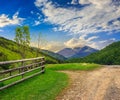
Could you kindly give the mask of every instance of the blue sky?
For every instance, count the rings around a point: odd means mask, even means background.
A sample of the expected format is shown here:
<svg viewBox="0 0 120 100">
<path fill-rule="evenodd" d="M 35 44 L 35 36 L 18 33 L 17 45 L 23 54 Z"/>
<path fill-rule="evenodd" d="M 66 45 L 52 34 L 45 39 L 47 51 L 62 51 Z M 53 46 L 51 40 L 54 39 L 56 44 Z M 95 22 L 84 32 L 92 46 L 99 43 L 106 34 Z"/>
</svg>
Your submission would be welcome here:
<svg viewBox="0 0 120 100">
<path fill-rule="evenodd" d="M 94 48 L 101 49 L 113 42 L 118 41 L 120 40 L 120 0 L 100 0 L 102 1 L 94 0 L 18 0 L 14 0 L 8 1 L 10 0 L 5 0 L 0 2 L 0 36 L 13 40 L 15 35 L 15 28 L 18 26 L 27 25 L 30 27 L 31 39 L 32 37 L 31 44 L 32 46 L 36 46 L 37 35 L 42 32 L 42 39 L 41 48 L 50 50 L 55 52 L 67 47 L 73 48 L 76 47 L 81 47 L 86 45 L 90 46 Z"/>
</svg>

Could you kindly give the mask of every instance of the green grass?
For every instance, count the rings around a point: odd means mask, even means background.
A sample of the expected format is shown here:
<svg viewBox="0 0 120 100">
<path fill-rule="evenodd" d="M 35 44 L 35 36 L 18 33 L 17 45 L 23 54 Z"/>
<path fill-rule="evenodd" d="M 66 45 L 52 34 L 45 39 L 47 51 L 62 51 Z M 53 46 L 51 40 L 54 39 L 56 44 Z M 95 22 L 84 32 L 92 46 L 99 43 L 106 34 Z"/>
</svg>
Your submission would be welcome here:
<svg viewBox="0 0 120 100">
<path fill-rule="evenodd" d="M 22 78 L 21 74 L 20 76 L 18 76 L 14 78 L 4 81 L 3 85 L 4 83 L 4 85 L 8 85 L 8 84 L 13 82 L 16 81 L 20 80 Z M 41 69 L 36 69 L 36 70 L 29 72 L 25 74 L 24 73 L 24 78 L 31 75 L 36 73 L 41 71 L 39 70 Z M 18 72 L 14 73 L 16 74 L 20 73 Z"/>
<path fill-rule="evenodd" d="M 68 78 L 66 74 L 62 73 L 59 73 L 54 71 L 46 70 L 45 74 L 39 75 L 35 77 L 29 79 L 23 82 L 9 88 L 0 92 L 0 100 L 54 100 L 56 96 L 57 96 L 59 92 L 60 93 L 63 88 L 67 86 L 68 82 Z"/>
<path fill-rule="evenodd" d="M 0 92 L 0 100 L 55 100 L 56 96 L 67 86 L 69 82 L 67 81 L 69 80 L 67 75 L 63 73 L 57 72 L 55 71 L 62 70 L 92 70 L 98 68 L 100 68 L 100 66 L 96 64 L 76 63 L 67 64 L 52 64 L 46 65 L 46 70 L 45 74 L 38 75 L 32 78 L 28 79 L 27 80 L 16 85 L 4 90 Z M 11 80 L 9 80 L 4 83 L 5 84 L 7 84 L 11 82 Z M 27 76 L 32 74 L 33 72 L 29 73 L 28 72 Z M 14 79 L 13 78 L 12 82 L 17 79 L 18 78 Z M 37 69 L 35 72 L 38 71 Z"/>
<path fill-rule="evenodd" d="M 22 58 L 19 50 L 20 49 L 18 44 L 11 40 L 6 39 L 2 37 L 0 37 L 0 61 L 5 61 L 14 60 L 18 60 Z M 45 57 L 46 61 L 46 63 L 53 63 L 51 64 L 55 63 L 59 63 L 59 60 L 47 54 L 40 51 L 38 54 L 39 57 Z M 30 49 L 26 49 L 26 53 L 25 58 L 35 58 L 36 57 L 36 53 L 37 47 L 36 49 L 32 47 L 28 48 Z M 5 66 L 0 66 L 0 70 L 5 69 L 7 68 Z M 7 66 L 8 69 L 9 68 L 12 66 Z"/>
<path fill-rule="evenodd" d="M 47 65 L 47 68 L 53 70 L 87 70 L 85 71 L 89 70 L 93 70 L 97 68 L 100 68 L 100 65 L 96 64 L 82 63 L 69 63 L 65 64 L 51 64 Z"/>
</svg>

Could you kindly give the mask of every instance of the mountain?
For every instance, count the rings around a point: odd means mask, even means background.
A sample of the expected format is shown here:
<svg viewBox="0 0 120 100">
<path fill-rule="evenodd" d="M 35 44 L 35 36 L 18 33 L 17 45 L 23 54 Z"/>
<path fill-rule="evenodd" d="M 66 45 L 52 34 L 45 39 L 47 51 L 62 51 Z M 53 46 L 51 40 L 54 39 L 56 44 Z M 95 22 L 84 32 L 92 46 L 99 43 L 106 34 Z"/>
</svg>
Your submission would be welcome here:
<svg viewBox="0 0 120 100">
<path fill-rule="evenodd" d="M 58 52 L 57 53 L 67 58 L 71 57 L 72 56 L 76 53 L 73 49 L 69 48 L 64 48 L 64 49 Z"/>
<path fill-rule="evenodd" d="M 83 46 L 85 47 L 78 47 L 71 49 L 73 48 L 65 48 L 57 53 L 67 58 L 79 58 L 84 57 L 94 52 L 95 52 L 99 51 L 95 49 L 88 46 Z"/>
<path fill-rule="evenodd" d="M 0 61 L 14 60 L 21 59 L 21 57 L 20 52 L 19 52 L 17 43 L 11 40 L 5 39 L 7 38 L 0 37 Z M 46 63 L 58 63 L 59 61 L 59 60 L 51 56 L 46 54 L 47 53 L 39 52 L 39 56 L 44 56 L 46 60 Z M 31 47 L 30 48 L 25 51 L 27 51 L 26 58 L 31 58 L 36 57 L 36 49 L 35 49 Z"/>
<path fill-rule="evenodd" d="M 80 47 L 78 48 L 74 48 L 74 52 L 75 51 L 77 52 L 70 58 L 78 58 L 87 56 L 92 53 L 99 51 L 88 46 L 85 46 L 81 48 Z"/>
<path fill-rule="evenodd" d="M 83 58 L 69 59 L 69 62 L 81 62 L 96 63 L 101 64 L 114 65 L 112 64 L 118 65 L 116 64 L 120 65 L 120 41 L 116 42 L 115 42 L 111 44 L 103 49 L 95 53 L 90 54 L 90 55 Z"/>
<path fill-rule="evenodd" d="M 53 57 L 54 57 L 54 58 L 59 60 L 59 62 L 64 62 L 64 60 L 68 59 L 63 56 L 57 53 L 52 52 L 47 50 L 41 50 L 42 53 L 49 55 Z"/>
</svg>

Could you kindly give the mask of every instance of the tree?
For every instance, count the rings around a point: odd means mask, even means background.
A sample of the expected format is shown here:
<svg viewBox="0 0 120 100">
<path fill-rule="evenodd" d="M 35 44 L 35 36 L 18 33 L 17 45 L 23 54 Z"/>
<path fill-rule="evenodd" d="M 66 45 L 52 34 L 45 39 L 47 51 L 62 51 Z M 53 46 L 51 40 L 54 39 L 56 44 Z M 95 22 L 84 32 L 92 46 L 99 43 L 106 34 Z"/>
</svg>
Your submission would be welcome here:
<svg viewBox="0 0 120 100">
<path fill-rule="evenodd" d="M 43 34 L 41 32 L 36 35 L 34 35 L 34 41 L 35 45 L 33 45 L 37 48 L 35 49 L 36 53 L 36 57 L 43 56 L 41 55 L 40 54 L 43 44 L 44 46 L 46 41 L 45 38 L 44 39 Z"/>
<path fill-rule="evenodd" d="M 22 58 L 25 58 L 26 56 L 26 50 L 29 48 L 30 44 L 30 36 L 29 27 L 27 26 L 23 26 L 21 27 L 17 27 L 15 31 L 16 35 L 15 36 L 15 40 L 18 44 L 19 46 L 19 51 L 20 53 Z"/>
<path fill-rule="evenodd" d="M 41 37 L 42 37 L 41 33 L 38 34 L 37 43 L 37 47 L 36 51 L 37 49 L 36 53 L 36 57 L 40 56 L 39 55 L 40 50 L 41 48 L 41 44 L 40 46 L 41 42 Z"/>
</svg>

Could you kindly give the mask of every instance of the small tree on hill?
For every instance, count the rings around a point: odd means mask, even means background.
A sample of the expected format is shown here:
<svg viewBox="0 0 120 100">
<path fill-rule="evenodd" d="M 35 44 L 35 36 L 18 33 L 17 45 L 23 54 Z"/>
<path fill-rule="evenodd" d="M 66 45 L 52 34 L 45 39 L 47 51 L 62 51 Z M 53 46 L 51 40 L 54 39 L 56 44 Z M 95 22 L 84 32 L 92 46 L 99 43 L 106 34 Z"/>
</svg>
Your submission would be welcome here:
<svg viewBox="0 0 120 100">
<path fill-rule="evenodd" d="M 41 48 L 41 44 L 40 46 L 41 42 L 41 37 L 42 37 L 41 33 L 39 33 L 37 39 L 37 46 L 36 53 L 36 57 L 40 56 L 39 55 L 40 50 Z"/>
<path fill-rule="evenodd" d="M 34 35 L 34 41 L 36 49 L 35 48 L 36 56 L 36 57 L 43 56 L 41 55 L 40 54 L 43 43 L 43 38 L 42 33 L 38 33 L 37 35 Z"/>
<path fill-rule="evenodd" d="M 19 46 L 19 50 L 20 54 L 23 59 L 26 57 L 26 50 L 29 48 L 30 44 L 30 36 L 29 27 L 27 26 L 23 26 L 21 27 L 17 27 L 15 31 L 16 34 L 14 40 L 15 38 L 16 43 L 17 42 Z"/>
</svg>

